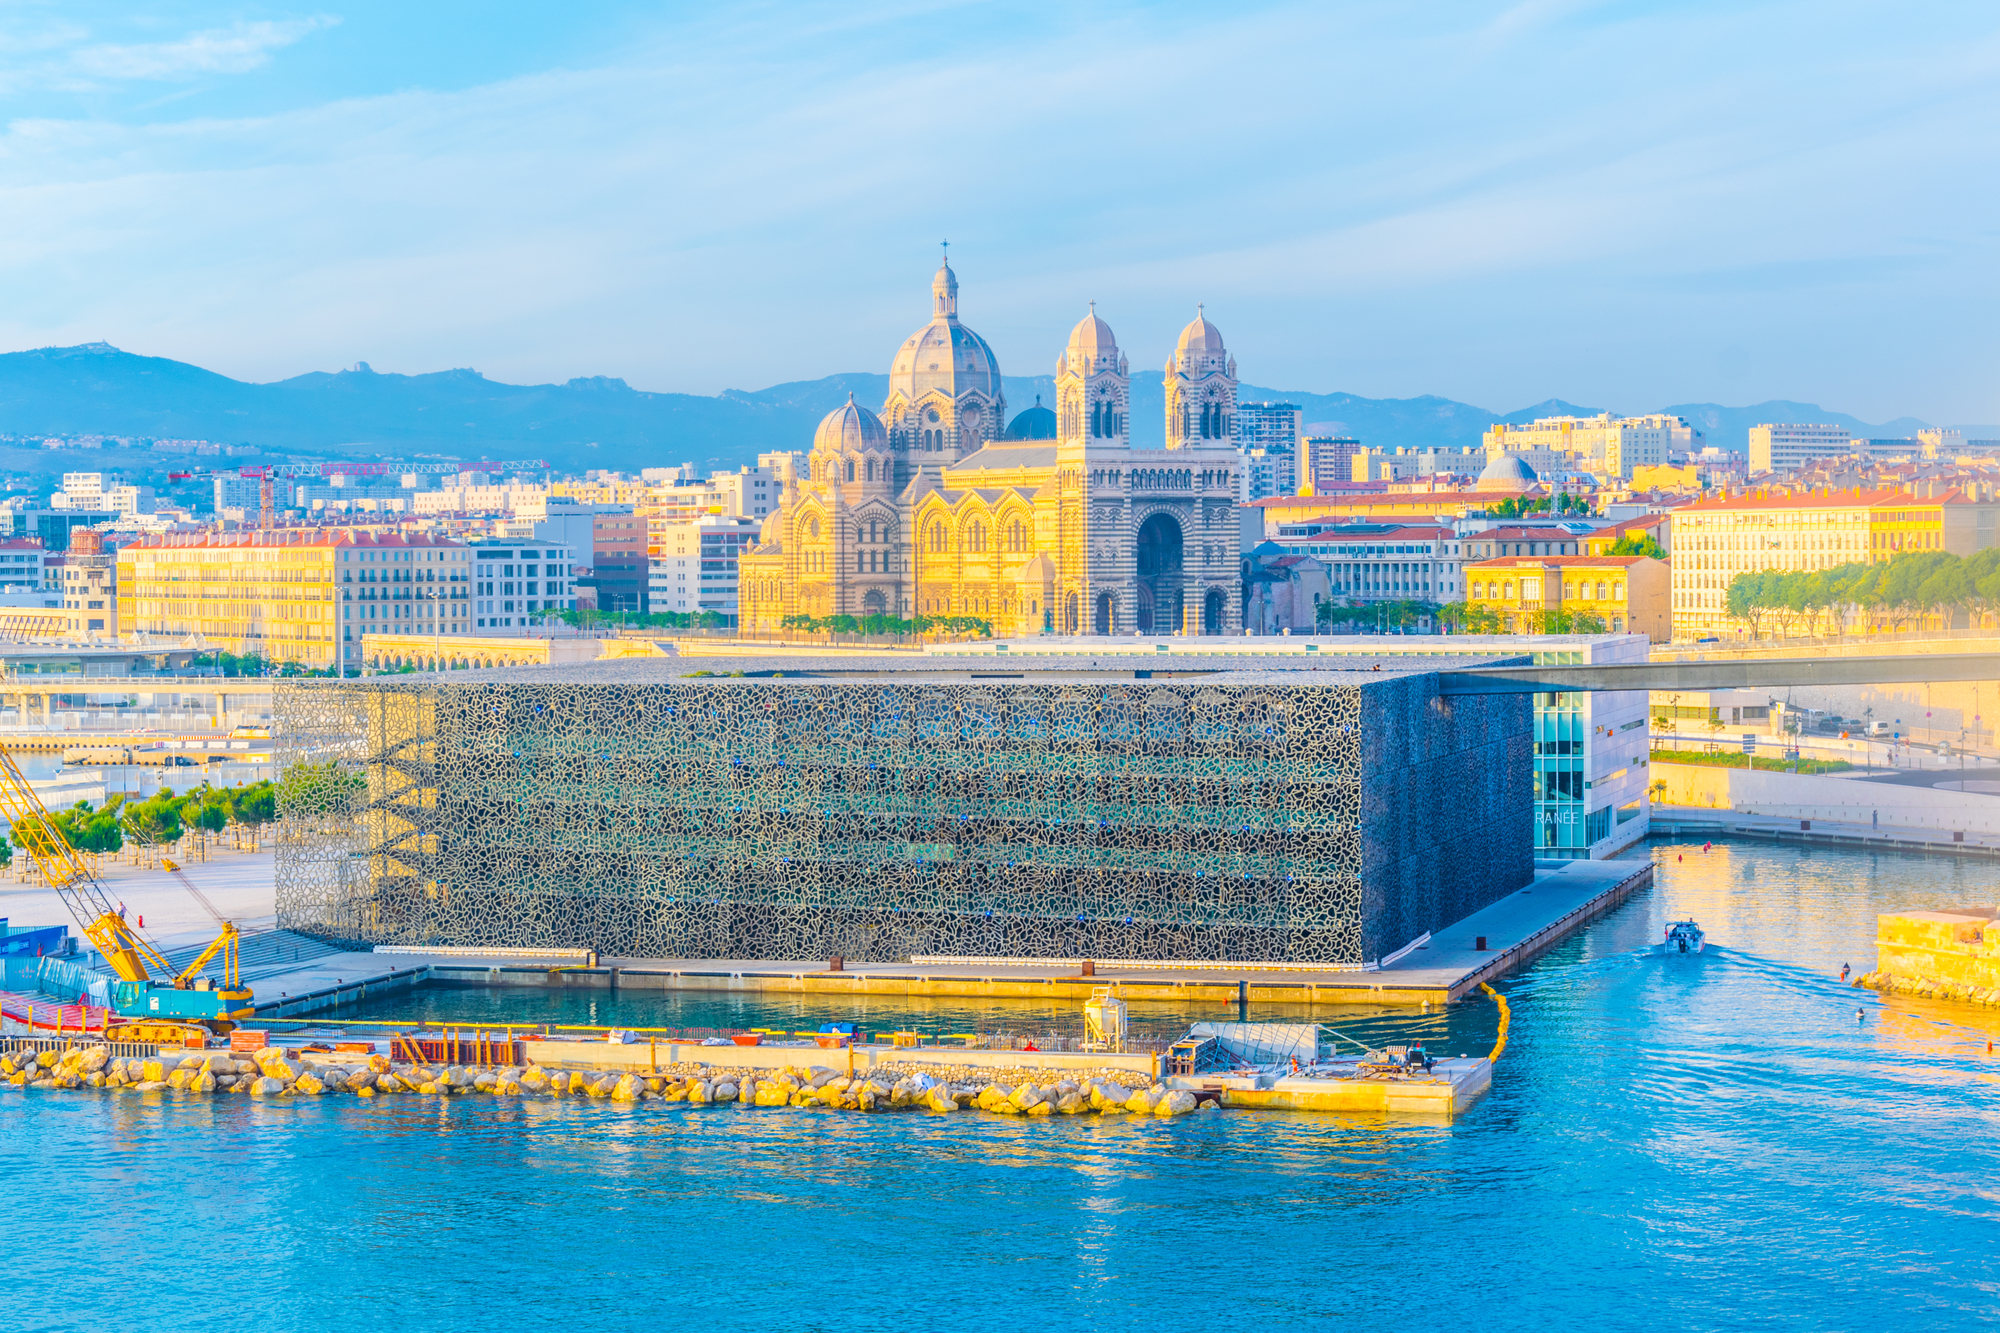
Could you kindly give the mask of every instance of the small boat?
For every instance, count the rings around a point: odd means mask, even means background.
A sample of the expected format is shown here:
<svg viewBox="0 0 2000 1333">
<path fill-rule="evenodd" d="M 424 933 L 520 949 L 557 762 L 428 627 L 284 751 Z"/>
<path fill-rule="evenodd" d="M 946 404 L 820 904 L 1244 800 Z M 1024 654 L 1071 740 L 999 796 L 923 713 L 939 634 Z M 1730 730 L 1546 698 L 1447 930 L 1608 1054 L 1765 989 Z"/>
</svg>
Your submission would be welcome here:
<svg viewBox="0 0 2000 1333">
<path fill-rule="evenodd" d="M 1693 918 L 1669 923 L 1666 928 L 1664 946 L 1668 952 L 1691 953 L 1703 952 L 1705 935 Z"/>
</svg>

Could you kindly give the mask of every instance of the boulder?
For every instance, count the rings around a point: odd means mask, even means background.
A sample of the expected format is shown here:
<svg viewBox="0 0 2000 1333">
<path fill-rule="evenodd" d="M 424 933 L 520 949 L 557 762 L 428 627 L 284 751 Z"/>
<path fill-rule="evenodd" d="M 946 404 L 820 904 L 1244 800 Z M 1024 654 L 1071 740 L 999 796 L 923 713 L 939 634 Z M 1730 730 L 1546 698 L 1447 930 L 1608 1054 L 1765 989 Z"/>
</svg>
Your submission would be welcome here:
<svg viewBox="0 0 2000 1333">
<path fill-rule="evenodd" d="M 958 1102 L 951 1094 L 949 1089 L 942 1085 L 935 1085 L 925 1095 L 924 1104 L 934 1112 L 955 1112 L 959 1110 Z"/>
<path fill-rule="evenodd" d="M 1193 1093 L 1183 1090 L 1171 1090 L 1159 1098 L 1154 1108 L 1154 1115 L 1171 1118 L 1186 1114 L 1196 1109 L 1197 1101 Z"/>
<path fill-rule="evenodd" d="M 626 1074 L 615 1081 L 610 1092 L 611 1099 L 615 1101 L 630 1102 L 639 1100 L 640 1094 L 647 1091 L 644 1081 L 633 1074 Z"/>
<path fill-rule="evenodd" d="M 1025 1114 L 1031 1117 L 1048 1117 L 1054 1114 L 1054 1103 L 1047 1100 L 1041 1100 L 1026 1110 Z"/>
<path fill-rule="evenodd" d="M 249 1091 L 252 1096 L 263 1097 L 281 1095 L 285 1090 L 284 1081 L 268 1075 L 255 1078 L 250 1084 Z"/>
<path fill-rule="evenodd" d="M 743 1099 L 742 1086 L 735 1082 L 724 1080 L 713 1084 L 711 1100 L 719 1103 L 736 1102 Z M 690 1101 L 694 1100 L 691 1092 Z"/>
<path fill-rule="evenodd" d="M 308 1072 L 300 1075 L 293 1085 L 294 1090 L 299 1093 L 307 1095 L 318 1095 L 326 1090 L 327 1085 L 312 1073 Z"/>
<path fill-rule="evenodd" d="M 298 1076 L 301 1066 L 292 1062 L 277 1054 L 273 1054 L 262 1062 L 260 1071 L 265 1077 L 277 1079 L 281 1081 L 290 1081 Z"/>
<path fill-rule="evenodd" d="M 87 1086 L 96 1087 L 103 1087 L 107 1080 L 104 1074 L 100 1071 L 94 1071 L 85 1075 L 84 1081 Z"/>
<path fill-rule="evenodd" d="M 537 1067 L 529 1066 L 521 1075 L 519 1081 L 522 1087 L 535 1091 L 545 1090 L 549 1085 L 549 1076 Z"/>
<path fill-rule="evenodd" d="M 168 1074 L 165 1082 L 168 1087 L 175 1090 L 182 1090 L 187 1087 L 189 1076 L 196 1071 L 178 1068 Z"/>
<path fill-rule="evenodd" d="M 110 1061 L 110 1052 L 106 1046 L 93 1046 L 82 1051 L 81 1067 L 85 1073 L 94 1073 L 104 1070 Z"/>
<path fill-rule="evenodd" d="M 175 1067 L 180 1070 L 193 1070 L 201 1068 L 204 1063 L 204 1056 L 190 1054 L 183 1057 Z"/>
<path fill-rule="evenodd" d="M 218 1085 L 218 1078 L 214 1073 L 206 1069 L 202 1069 L 197 1073 L 191 1086 L 193 1091 L 204 1093 L 211 1093 L 215 1091 Z"/>
<path fill-rule="evenodd" d="M 203 1062 L 203 1068 L 208 1072 L 215 1075 L 233 1075 L 238 1072 L 237 1063 L 229 1055 L 222 1053 L 215 1053 L 208 1056 Z"/>
<path fill-rule="evenodd" d="M 167 1086 L 164 1080 L 149 1080 L 143 1081 L 136 1085 L 136 1091 L 144 1092 L 160 1090 Z"/>
<path fill-rule="evenodd" d="M 710 1083 L 699 1081 L 691 1081 L 687 1088 L 686 1097 L 689 1103 L 695 1105 L 707 1104 L 720 1099 L 712 1095 L 714 1090 Z M 730 1101 L 734 1098 L 735 1090 L 734 1085 L 730 1085 Z"/>
<path fill-rule="evenodd" d="M 1079 1114 L 1090 1109 L 1076 1088 L 1072 1086 L 1058 1097 L 1055 1104 L 1056 1111 L 1062 1114 L 1069 1115 Z"/>
<path fill-rule="evenodd" d="M 1042 1090 L 1031 1082 L 1024 1082 L 1010 1093 L 1008 1099 L 1016 1109 L 1022 1112 L 1029 1112 L 1044 1101 Z"/>
<path fill-rule="evenodd" d="M 1150 1114 L 1157 1098 L 1151 1089 L 1141 1089 L 1131 1093 L 1125 1103 L 1125 1110 L 1137 1114 Z"/>
</svg>

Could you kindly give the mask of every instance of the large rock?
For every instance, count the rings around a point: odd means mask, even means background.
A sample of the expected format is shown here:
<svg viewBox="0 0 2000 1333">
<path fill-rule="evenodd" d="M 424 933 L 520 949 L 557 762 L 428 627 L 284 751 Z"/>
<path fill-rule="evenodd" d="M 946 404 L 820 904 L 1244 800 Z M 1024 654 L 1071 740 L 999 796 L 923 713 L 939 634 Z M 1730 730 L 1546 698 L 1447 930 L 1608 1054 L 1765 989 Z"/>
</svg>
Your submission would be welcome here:
<svg viewBox="0 0 2000 1333">
<path fill-rule="evenodd" d="M 632 1074 L 627 1074 L 617 1079 L 610 1092 L 611 1099 L 615 1101 L 632 1102 L 639 1100 L 640 1094 L 646 1090 L 643 1080 Z"/>
<path fill-rule="evenodd" d="M 213 1093 L 219 1084 L 216 1074 L 204 1068 L 196 1074 L 192 1087 L 194 1091 L 205 1093 Z"/>
<path fill-rule="evenodd" d="M 265 1074 L 257 1078 L 251 1082 L 249 1091 L 252 1096 L 263 1097 L 281 1095 L 285 1090 L 285 1081 Z"/>
<path fill-rule="evenodd" d="M 519 1081 L 521 1086 L 532 1091 L 541 1091 L 547 1089 L 550 1081 L 548 1075 L 538 1067 L 530 1066 L 521 1075 Z"/>
<path fill-rule="evenodd" d="M 237 1062 L 227 1054 L 218 1052 L 210 1055 L 203 1061 L 203 1067 L 207 1072 L 219 1076 L 227 1074 L 232 1075 L 238 1073 Z"/>
<path fill-rule="evenodd" d="M 95 1046 L 84 1049 L 79 1067 L 86 1073 L 94 1073 L 104 1070 L 110 1061 L 110 1053 L 107 1046 Z"/>
<path fill-rule="evenodd" d="M 932 1087 L 925 1095 L 925 1105 L 930 1109 L 937 1112 L 955 1112 L 961 1109 L 947 1086 L 940 1084 Z"/>
<path fill-rule="evenodd" d="M 293 1085 L 294 1090 L 299 1093 L 307 1095 L 317 1095 L 325 1091 L 327 1085 L 313 1074 L 308 1072 L 300 1075 Z"/>
<path fill-rule="evenodd" d="M 1154 1108 L 1154 1114 L 1163 1117 L 1176 1117 L 1196 1110 L 1197 1100 L 1192 1093 L 1184 1090 L 1171 1090 L 1159 1098 Z"/>
</svg>

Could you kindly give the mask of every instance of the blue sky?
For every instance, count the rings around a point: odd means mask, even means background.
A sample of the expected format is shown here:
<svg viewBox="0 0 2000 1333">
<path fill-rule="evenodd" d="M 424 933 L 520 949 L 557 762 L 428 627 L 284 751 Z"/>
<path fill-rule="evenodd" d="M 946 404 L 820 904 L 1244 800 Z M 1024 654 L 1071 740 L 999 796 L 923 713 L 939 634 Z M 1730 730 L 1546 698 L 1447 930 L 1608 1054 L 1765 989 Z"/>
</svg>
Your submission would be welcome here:
<svg viewBox="0 0 2000 1333">
<path fill-rule="evenodd" d="M 2000 162 L 2000 8 L 1922 3 L 1528 3 L 677 5 L 42 3 L 0 3 L 0 349 L 100 340 L 258 380 L 354 363 L 411 372 L 466 366 L 518 383 L 609 373 L 644 388 L 707 392 L 886 367 L 893 347 L 925 318 L 938 240 L 950 238 L 967 321 L 989 338 L 1008 373 L 1043 374 L 1093 298 L 1137 366 L 1158 367 L 1198 300 L 1224 332 L 1248 381 L 1377 397 L 1438 393 L 1504 411 L 1552 396 L 1634 412 L 1680 401 L 1811 400 L 1870 419 L 2000 422 Z"/>
</svg>

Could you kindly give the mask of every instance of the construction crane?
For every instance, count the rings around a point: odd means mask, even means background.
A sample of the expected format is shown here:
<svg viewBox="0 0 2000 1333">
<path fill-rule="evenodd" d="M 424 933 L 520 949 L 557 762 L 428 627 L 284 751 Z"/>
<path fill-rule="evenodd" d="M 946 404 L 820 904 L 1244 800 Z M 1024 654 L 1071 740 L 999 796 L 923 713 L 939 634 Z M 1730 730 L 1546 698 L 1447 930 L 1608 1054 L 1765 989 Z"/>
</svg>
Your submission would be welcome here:
<svg viewBox="0 0 2000 1333">
<path fill-rule="evenodd" d="M 215 941 L 191 964 L 176 974 L 157 946 L 126 922 L 101 882 L 60 831 L 5 745 L 0 743 L 0 811 L 44 877 L 119 980 L 113 989 L 113 1009 L 141 1020 L 201 1024 L 215 1031 L 226 1031 L 252 1012 L 253 993 L 241 983 L 236 927 L 225 921 Z M 224 956 L 225 972 L 219 989 L 202 971 L 219 952 Z M 196 897 L 214 915 L 214 909 L 197 890 Z"/>
</svg>

